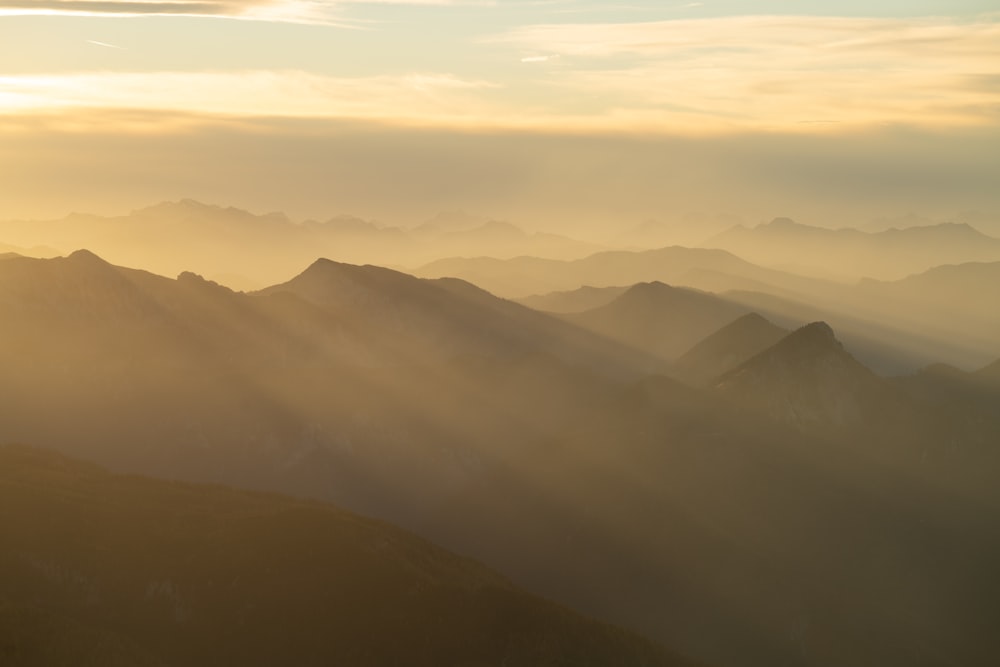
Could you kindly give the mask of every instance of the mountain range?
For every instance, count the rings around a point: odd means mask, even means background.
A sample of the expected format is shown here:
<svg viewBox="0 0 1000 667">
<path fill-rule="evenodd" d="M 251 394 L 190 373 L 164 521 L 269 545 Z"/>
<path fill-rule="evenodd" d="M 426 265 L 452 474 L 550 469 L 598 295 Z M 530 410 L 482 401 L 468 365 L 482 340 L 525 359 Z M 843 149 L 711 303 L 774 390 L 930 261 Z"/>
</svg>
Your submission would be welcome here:
<svg viewBox="0 0 1000 667">
<path fill-rule="evenodd" d="M 1000 261 L 1000 239 L 985 235 L 968 224 L 946 223 L 869 232 L 848 228 L 834 230 L 799 224 L 788 218 L 777 218 L 770 222 L 751 228 L 736 226 L 706 241 L 702 246 L 727 250 L 751 262 L 800 274 L 848 280 L 856 280 L 863 277 L 887 280 L 899 279 L 940 265 L 982 261 Z"/>
<path fill-rule="evenodd" d="M 550 292 L 574 290 L 583 286 L 602 287 L 631 285 L 641 282 L 661 282 L 719 292 L 719 284 L 727 285 L 726 289 L 749 288 L 763 284 L 781 293 L 792 292 L 818 285 L 817 281 L 757 266 L 723 250 L 672 246 L 658 249 L 641 251 L 609 251 L 596 253 L 577 260 L 549 260 L 531 257 L 519 257 L 505 260 L 492 257 L 454 258 L 439 260 L 414 270 L 414 275 L 430 278 L 448 276 L 461 278 L 505 298 L 521 298 Z"/>
<path fill-rule="evenodd" d="M 985 664 L 1000 650 L 990 620 L 997 612 L 995 524 L 1000 506 L 992 476 L 998 462 L 993 398 L 957 411 L 898 379 L 881 378 L 856 360 L 826 324 L 812 323 L 755 352 L 747 345 L 728 368 L 694 386 L 666 376 L 677 368 L 623 336 L 615 340 L 566 318 L 530 310 L 457 279 L 421 279 L 387 269 L 318 260 L 293 279 L 254 293 L 238 293 L 188 272 L 172 279 L 113 265 L 88 251 L 57 259 L 6 258 L 0 270 L 0 441 L 36 444 L 124 471 L 311 496 L 397 525 L 456 553 L 472 556 L 521 587 L 609 623 L 625 626 L 696 660 L 719 666 Z M 712 296 L 649 283 L 619 294 L 625 305 L 675 298 L 682 305 Z M 706 347 L 747 313 L 720 311 L 689 348 Z M 993 365 L 973 375 L 991 378 Z"/>
<path fill-rule="evenodd" d="M 27 252 L 10 249 L 24 255 L 51 256 L 74 249 L 86 246 L 115 262 L 169 275 L 188 270 L 206 274 L 236 289 L 255 289 L 286 278 L 321 254 L 356 263 L 376 261 L 384 265 L 412 265 L 455 255 L 478 255 L 487 250 L 502 258 L 528 254 L 556 258 L 576 258 L 595 252 L 600 247 L 554 234 L 528 233 L 510 223 L 460 214 L 443 214 L 411 229 L 382 225 L 346 214 L 323 221 L 294 222 L 280 212 L 259 215 L 231 207 L 221 207 L 187 199 L 173 202 L 162 202 L 115 218 L 76 213 L 59 220 L 0 221 L 0 239 L 23 246 L 48 246 Z"/>
</svg>

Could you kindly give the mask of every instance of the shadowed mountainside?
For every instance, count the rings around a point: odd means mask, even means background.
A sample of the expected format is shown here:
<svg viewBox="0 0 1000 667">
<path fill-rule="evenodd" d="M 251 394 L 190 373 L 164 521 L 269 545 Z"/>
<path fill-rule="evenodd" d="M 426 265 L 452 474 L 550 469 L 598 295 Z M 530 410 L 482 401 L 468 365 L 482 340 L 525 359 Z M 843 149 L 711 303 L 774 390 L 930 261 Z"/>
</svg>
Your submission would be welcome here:
<svg viewBox="0 0 1000 667">
<path fill-rule="evenodd" d="M 996 450 L 955 438 L 955 418 L 897 392 L 900 408 L 895 412 L 867 411 L 848 429 L 828 429 L 823 421 L 787 422 L 749 403 L 659 377 L 640 377 L 650 358 L 558 319 L 494 297 L 460 280 L 427 281 L 384 269 L 319 261 L 291 281 L 258 294 L 238 294 L 188 273 L 174 280 L 112 266 L 89 252 L 57 260 L 9 259 L 0 268 L 0 442 L 32 442 L 126 470 L 311 495 L 400 525 L 451 550 L 475 557 L 524 587 L 603 620 L 625 626 L 710 664 L 756 667 L 868 665 L 982 664 L 995 654 L 996 568 Z M 851 394 L 865 383 L 840 382 L 825 389 L 804 387 L 801 395 L 830 394 L 835 406 L 865 399 Z M 816 358 L 838 360 L 837 343 L 824 336 Z M 825 382 L 828 375 L 805 373 L 796 382 Z M 875 393 L 894 389 L 871 373 Z M 763 373 L 783 392 L 781 374 Z"/>
<path fill-rule="evenodd" d="M 846 351 L 826 322 L 814 322 L 797 330 L 717 379 L 714 385 L 715 390 L 740 404 L 762 412 L 775 420 L 807 428 L 850 428 L 882 416 L 887 398 L 884 383 Z"/>
<path fill-rule="evenodd" d="M 758 353 L 772 346 L 787 335 L 789 331 L 773 324 L 757 313 L 749 313 L 740 317 L 706 337 L 691 348 L 675 362 L 673 369 L 681 378 L 699 385 L 705 384 L 727 371 L 735 368 Z"/>
<path fill-rule="evenodd" d="M 606 305 L 626 291 L 629 287 L 596 287 L 584 286 L 577 289 L 529 296 L 514 300 L 531 308 L 545 312 L 560 313 L 572 313 L 581 312 Z"/>
<path fill-rule="evenodd" d="M 725 324 L 746 313 L 743 307 L 710 294 L 687 288 L 677 288 L 658 282 L 636 284 L 608 304 L 582 312 L 563 315 L 564 319 L 586 329 L 672 362 L 692 346 Z"/>
<path fill-rule="evenodd" d="M 688 665 L 692 664 L 626 632 L 587 619 L 517 589 L 481 565 L 449 553 L 399 529 L 318 503 L 215 487 L 122 476 L 45 451 L 0 446 L 0 662 L 9 667 L 76 665 L 329 665 Z"/>
</svg>

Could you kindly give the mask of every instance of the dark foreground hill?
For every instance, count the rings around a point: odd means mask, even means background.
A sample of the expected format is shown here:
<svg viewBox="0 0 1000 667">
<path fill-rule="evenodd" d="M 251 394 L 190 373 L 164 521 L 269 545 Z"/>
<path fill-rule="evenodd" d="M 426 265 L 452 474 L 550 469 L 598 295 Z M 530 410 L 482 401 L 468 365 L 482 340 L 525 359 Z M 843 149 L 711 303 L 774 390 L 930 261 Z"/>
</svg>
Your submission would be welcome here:
<svg viewBox="0 0 1000 667">
<path fill-rule="evenodd" d="M 602 665 L 671 666 L 692 665 L 641 638 L 585 618 L 519 590 L 479 564 L 456 556 L 398 529 L 317 503 L 209 486 L 199 486 L 117 475 L 40 449 L 0 447 L 0 663 L 8 667 L 76 665 L 115 667 L 222 665 Z"/>
</svg>

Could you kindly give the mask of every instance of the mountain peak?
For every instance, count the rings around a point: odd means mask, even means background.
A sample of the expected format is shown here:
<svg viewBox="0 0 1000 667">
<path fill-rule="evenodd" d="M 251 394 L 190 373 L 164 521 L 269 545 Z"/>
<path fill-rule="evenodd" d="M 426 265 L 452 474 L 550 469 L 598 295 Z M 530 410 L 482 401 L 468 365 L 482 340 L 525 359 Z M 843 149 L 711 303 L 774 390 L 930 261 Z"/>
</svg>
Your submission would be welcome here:
<svg viewBox="0 0 1000 667">
<path fill-rule="evenodd" d="M 776 229 L 797 227 L 801 226 L 791 218 L 785 217 L 775 217 L 770 222 L 763 226 Z"/>
<path fill-rule="evenodd" d="M 843 348 L 829 325 L 824 322 L 814 322 L 800 328 L 738 367 L 722 375 L 715 384 L 716 390 L 736 401 L 781 421 L 800 427 L 846 427 L 855 425 L 880 404 L 884 394 L 880 380 Z"/>
<path fill-rule="evenodd" d="M 133 214 L 146 215 L 178 215 L 178 214 L 221 210 L 220 207 L 203 203 L 193 199 L 185 198 L 175 201 L 165 201 L 133 211 Z"/>
<path fill-rule="evenodd" d="M 109 264 L 103 259 L 91 251 L 86 249 L 78 249 L 67 256 L 66 259 L 82 265 L 103 266 L 108 266 Z"/>
<path fill-rule="evenodd" d="M 660 281 L 651 281 L 649 282 L 641 282 L 634 284 L 630 289 L 626 290 L 626 294 L 630 294 L 634 296 L 652 296 L 658 294 L 666 293 L 677 289 Z"/>
<path fill-rule="evenodd" d="M 708 336 L 695 345 L 677 361 L 676 368 L 686 379 L 698 383 L 706 382 L 738 366 L 762 351 L 769 348 L 788 335 L 788 331 L 774 324 L 756 312 L 752 312 L 741 316 Z"/>
<path fill-rule="evenodd" d="M 793 332 L 792 336 L 804 340 L 814 341 L 824 343 L 834 343 L 840 347 L 840 343 L 836 338 L 833 328 L 829 324 L 824 321 L 817 321 L 808 324 Z"/>
</svg>

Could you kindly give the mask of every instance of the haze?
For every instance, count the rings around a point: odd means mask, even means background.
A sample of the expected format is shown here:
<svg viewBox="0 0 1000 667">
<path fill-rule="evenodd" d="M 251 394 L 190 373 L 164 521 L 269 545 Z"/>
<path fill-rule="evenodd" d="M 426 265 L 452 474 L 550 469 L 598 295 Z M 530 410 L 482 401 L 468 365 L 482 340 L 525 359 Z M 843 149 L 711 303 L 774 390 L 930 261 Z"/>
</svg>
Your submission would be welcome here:
<svg viewBox="0 0 1000 667">
<path fill-rule="evenodd" d="M 1000 16 L 990 1 L 609 3 L 589 0 L 206 0 L 0 0 L 0 663 L 5 667 L 251 665 L 660 665 L 676 667 L 901 667 L 998 663 L 1000 524 Z"/>
</svg>

